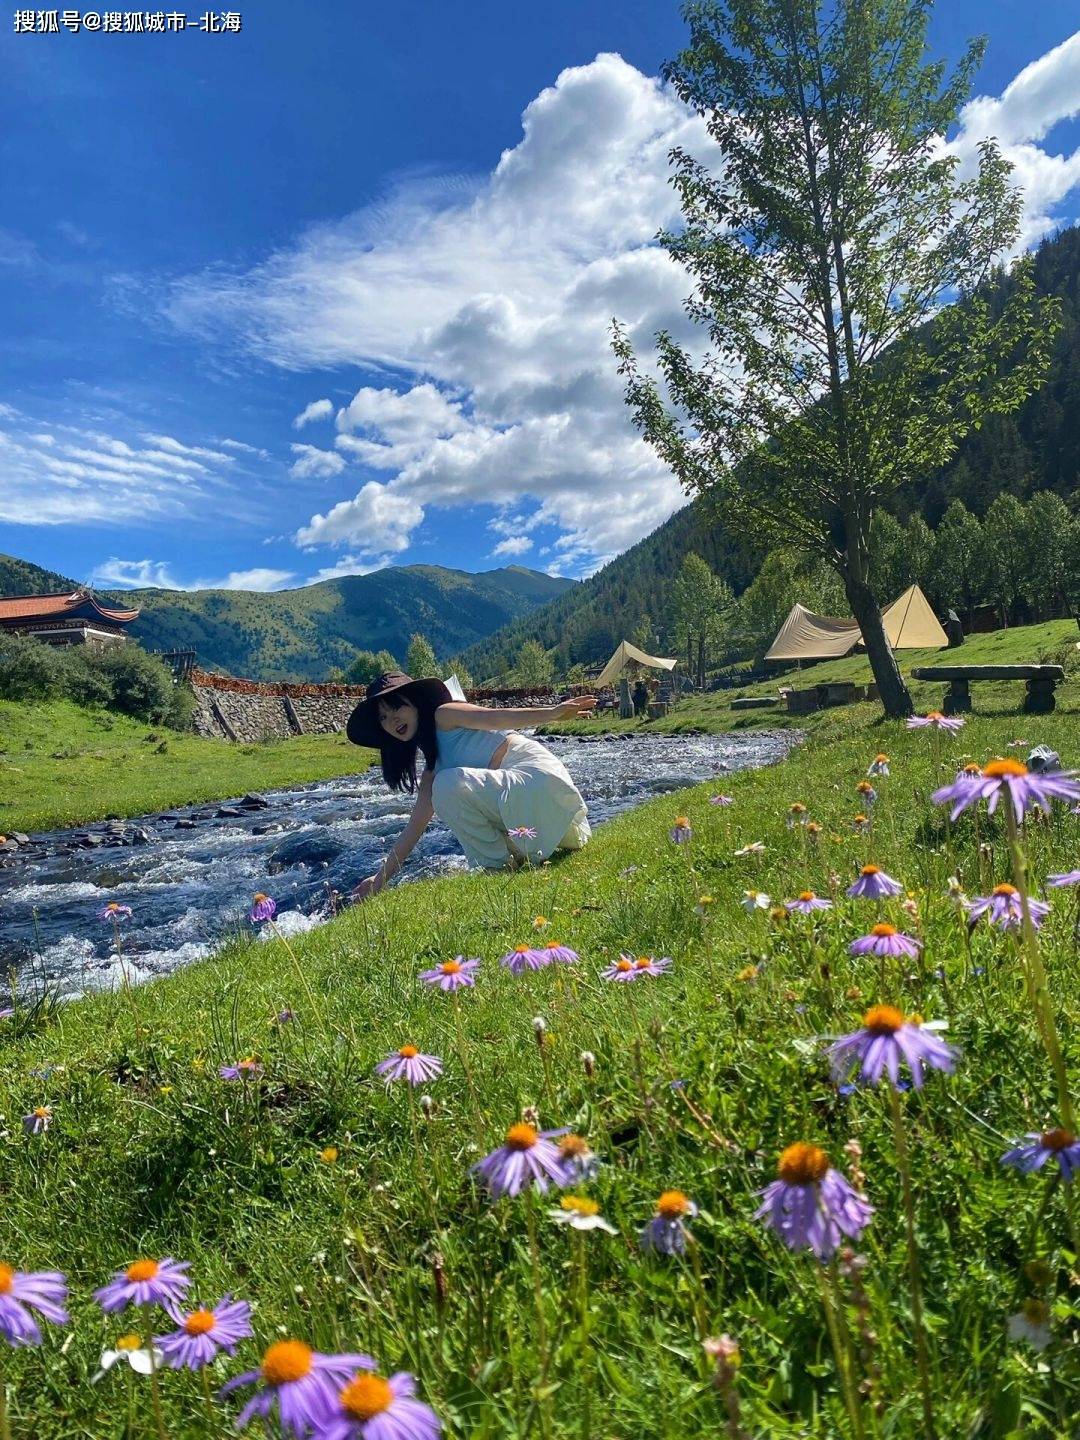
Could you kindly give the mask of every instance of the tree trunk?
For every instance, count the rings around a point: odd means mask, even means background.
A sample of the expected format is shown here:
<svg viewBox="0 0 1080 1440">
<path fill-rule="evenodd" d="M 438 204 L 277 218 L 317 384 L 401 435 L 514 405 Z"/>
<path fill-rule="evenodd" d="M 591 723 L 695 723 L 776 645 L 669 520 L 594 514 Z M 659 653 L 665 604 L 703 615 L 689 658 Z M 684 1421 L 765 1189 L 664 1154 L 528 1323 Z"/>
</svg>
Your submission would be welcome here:
<svg viewBox="0 0 1080 1440">
<path fill-rule="evenodd" d="M 869 584 L 847 573 L 844 577 L 846 595 L 854 618 L 859 624 L 863 641 L 886 715 L 890 718 L 899 719 L 913 714 L 914 706 L 884 629 L 880 607 Z"/>
</svg>

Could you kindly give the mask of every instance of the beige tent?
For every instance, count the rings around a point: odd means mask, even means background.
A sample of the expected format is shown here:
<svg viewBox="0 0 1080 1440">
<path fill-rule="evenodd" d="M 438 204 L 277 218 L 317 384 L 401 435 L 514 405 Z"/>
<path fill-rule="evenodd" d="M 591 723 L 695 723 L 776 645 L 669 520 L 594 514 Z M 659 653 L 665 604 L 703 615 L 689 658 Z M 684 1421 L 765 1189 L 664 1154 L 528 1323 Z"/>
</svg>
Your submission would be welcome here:
<svg viewBox="0 0 1080 1440">
<path fill-rule="evenodd" d="M 677 663 L 676 659 L 660 658 L 649 656 L 629 642 L 624 640 L 617 648 L 594 683 L 597 688 L 613 683 L 625 673 L 633 673 L 642 668 L 655 668 L 671 671 Z"/>
<path fill-rule="evenodd" d="M 861 643 L 860 628 L 855 620 L 818 616 L 796 602 L 764 658 L 774 662 L 792 662 L 838 658 L 848 654 Z M 914 584 L 881 613 L 887 637 L 894 649 L 943 648 L 948 644 L 947 637 L 920 588 Z"/>
</svg>

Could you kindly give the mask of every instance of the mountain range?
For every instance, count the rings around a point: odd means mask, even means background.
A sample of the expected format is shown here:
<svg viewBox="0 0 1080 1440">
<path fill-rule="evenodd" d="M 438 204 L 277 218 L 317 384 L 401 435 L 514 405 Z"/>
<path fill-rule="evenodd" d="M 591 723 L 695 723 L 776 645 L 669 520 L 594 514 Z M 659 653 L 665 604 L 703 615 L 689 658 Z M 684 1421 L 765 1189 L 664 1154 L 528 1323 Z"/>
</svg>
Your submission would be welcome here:
<svg viewBox="0 0 1080 1440">
<path fill-rule="evenodd" d="M 412 565 L 329 580 L 301 588 L 269 592 L 229 590 L 178 591 L 154 588 L 97 593 L 141 612 L 129 631 L 146 649 L 195 649 L 200 666 L 254 679 L 324 680 L 334 668 L 346 669 L 359 649 L 388 650 L 402 662 L 412 633 L 424 633 L 442 660 L 576 586 L 576 582 L 513 565 L 475 574 L 432 565 Z M 59 592 L 76 588 L 76 581 L 25 561 L 0 555 L 0 595 Z"/>
</svg>

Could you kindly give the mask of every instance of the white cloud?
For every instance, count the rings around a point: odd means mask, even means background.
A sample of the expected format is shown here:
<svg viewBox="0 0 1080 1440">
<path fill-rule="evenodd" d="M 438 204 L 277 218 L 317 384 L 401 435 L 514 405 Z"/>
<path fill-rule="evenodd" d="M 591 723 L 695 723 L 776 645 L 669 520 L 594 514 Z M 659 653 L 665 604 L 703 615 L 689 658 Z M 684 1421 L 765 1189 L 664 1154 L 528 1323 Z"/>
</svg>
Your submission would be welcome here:
<svg viewBox="0 0 1080 1440">
<path fill-rule="evenodd" d="M 326 451 L 310 445 L 293 443 L 290 448 L 298 457 L 290 468 L 290 473 L 297 478 L 315 478 L 331 476 L 341 473 L 346 467 L 346 463 L 341 455 L 333 451 Z"/>
<path fill-rule="evenodd" d="M 524 109 L 521 137 L 484 178 L 411 181 L 378 205 L 312 228 L 245 274 L 215 269 L 187 278 L 172 289 L 166 310 L 177 325 L 201 334 L 225 333 L 266 361 L 291 369 L 354 365 L 395 378 L 366 386 L 338 413 L 333 467 L 325 451 L 304 452 L 293 473 L 335 476 L 357 469 L 357 492 L 300 528 L 298 543 L 341 548 L 353 560 L 400 554 L 431 506 L 496 506 L 495 531 L 505 542 L 543 525 L 556 533 L 554 570 L 586 574 L 652 530 L 686 501 L 677 482 L 633 430 L 610 348 L 610 320 L 617 315 L 644 356 L 658 328 L 702 342 L 682 308 L 689 280 L 654 241 L 657 230 L 679 218 L 667 157 L 677 144 L 714 166 L 719 158 L 700 120 L 668 90 L 612 53 L 591 62 L 566 69 Z M 970 165 L 979 139 L 997 132 L 1027 191 L 1024 244 L 1043 234 L 1080 177 L 1080 154 L 1056 156 L 1039 146 L 1057 122 L 1080 111 L 1080 35 L 1023 70 L 999 97 L 980 97 L 967 107 L 952 148 Z"/>
<path fill-rule="evenodd" d="M 971 171 L 976 163 L 978 142 L 994 136 L 1014 168 L 1014 182 L 1024 191 L 1024 217 L 1018 252 L 1030 247 L 1067 218 L 1055 213 L 1080 183 L 1080 146 L 1067 155 L 1049 153 L 1037 143 L 1046 138 L 1057 124 L 1080 114 L 1080 30 L 1023 69 L 998 97 L 976 96 L 961 112 L 959 132 L 947 148 L 960 157 L 963 170 Z"/>
<path fill-rule="evenodd" d="M 295 577 L 294 572 L 269 568 L 259 568 L 231 572 L 223 579 L 198 579 L 183 581 L 174 576 L 167 562 L 150 560 L 124 560 L 117 557 L 111 557 L 92 571 L 89 583 L 102 588 L 157 588 L 187 591 L 214 589 L 269 591 L 279 589 Z"/>
<path fill-rule="evenodd" d="M 3 413 L 8 426 L 0 432 L 0 520 L 15 524 L 44 525 L 107 522 L 113 524 L 129 522 L 151 523 L 198 513 L 211 498 L 220 506 L 233 483 L 230 474 L 237 457 L 217 448 L 185 444 L 169 436 L 143 435 L 141 444 L 74 424 L 53 424 L 47 432 L 31 418 L 7 406 Z"/>
<path fill-rule="evenodd" d="M 335 565 L 322 568 L 302 583 L 309 585 L 324 581 L 356 575 L 365 575 L 387 567 L 392 563 L 389 555 L 378 556 L 369 561 L 365 561 L 354 555 L 347 554 L 340 557 Z"/>
<path fill-rule="evenodd" d="M 527 535 L 510 536 L 497 544 L 490 553 L 496 557 L 511 557 L 524 554 L 533 548 L 533 542 Z"/>
<path fill-rule="evenodd" d="M 334 412 L 333 402 L 327 398 L 311 402 L 294 418 L 292 424 L 294 429 L 299 429 L 311 422 L 331 416 Z"/>
<path fill-rule="evenodd" d="M 316 514 L 296 535 L 296 543 L 305 548 L 327 545 L 346 547 L 364 559 L 399 553 L 408 547 L 410 534 L 423 521 L 423 508 L 407 495 L 392 491 L 389 487 L 373 481 L 367 483 L 352 500 L 342 501 L 331 509 L 326 516 Z"/>
</svg>

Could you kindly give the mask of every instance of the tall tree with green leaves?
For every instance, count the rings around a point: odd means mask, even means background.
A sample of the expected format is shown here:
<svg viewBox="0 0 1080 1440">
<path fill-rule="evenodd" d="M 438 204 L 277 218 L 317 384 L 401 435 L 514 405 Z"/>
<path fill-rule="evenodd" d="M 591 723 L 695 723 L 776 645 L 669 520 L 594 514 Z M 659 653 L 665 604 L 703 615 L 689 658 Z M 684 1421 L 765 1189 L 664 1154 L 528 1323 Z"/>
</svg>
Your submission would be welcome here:
<svg viewBox="0 0 1080 1440">
<path fill-rule="evenodd" d="M 936 585 L 942 606 L 957 606 L 968 618 L 985 593 L 986 580 L 981 553 L 982 524 L 957 497 L 951 502 L 943 515 L 935 536 L 934 564 Z"/>
<path fill-rule="evenodd" d="M 995 306 L 980 285 L 1017 237 L 1022 203 L 996 143 L 984 141 L 973 174 L 964 173 L 942 143 L 969 92 L 983 46 L 974 42 L 952 74 L 925 59 L 929 0 L 693 0 L 684 8 L 691 44 L 664 72 L 680 97 L 704 118 L 723 163 L 713 170 L 680 147 L 671 156 L 684 224 L 660 239 L 693 282 L 686 312 L 708 336 L 705 356 L 663 331 L 656 338 L 658 377 L 639 363 L 627 332 L 616 325 L 614 343 L 636 424 L 690 493 L 718 493 L 732 519 L 768 542 L 799 546 L 824 557 L 840 574 L 888 715 L 908 715 L 913 706 L 883 629 L 869 546 L 871 519 L 885 496 L 941 465 L 984 416 L 1016 409 L 1046 371 L 1058 307 L 1037 296 L 1028 264 L 1016 265 L 1004 304 Z"/>
<path fill-rule="evenodd" d="M 409 675 L 415 678 L 437 677 L 440 673 L 438 663 L 432 646 L 426 637 L 419 633 L 414 633 L 410 639 L 406 656 L 406 670 Z"/>
<path fill-rule="evenodd" d="M 1070 566 L 1069 551 L 1074 541 L 1074 528 L 1069 508 L 1061 497 L 1052 491 L 1042 490 L 1033 495 L 1027 504 L 1023 534 L 1023 547 L 1026 557 L 1027 594 L 1039 618 L 1046 618 L 1061 613 L 1069 598 L 1070 582 Z"/>
<path fill-rule="evenodd" d="M 512 674 L 512 683 L 525 688 L 541 687 L 551 683 L 554 676 L 554 661 L 537 641 L 531 639 L 524 642 L 519 652 Z"/>
<path fill-rule="evenodd" d="M 679 647 L 686 651 L 688 672 L 693 674 L 699 687 L 704 685 L 707 665 L 711 649 L 728 631 L 734 602 L 732 592 L 726 582 L 716 575 L 699 555 L 691 553 L 685 557 L 672 590 L 670 611 L 672 632 Z"/>
</svg>

